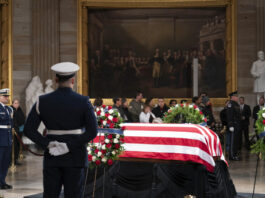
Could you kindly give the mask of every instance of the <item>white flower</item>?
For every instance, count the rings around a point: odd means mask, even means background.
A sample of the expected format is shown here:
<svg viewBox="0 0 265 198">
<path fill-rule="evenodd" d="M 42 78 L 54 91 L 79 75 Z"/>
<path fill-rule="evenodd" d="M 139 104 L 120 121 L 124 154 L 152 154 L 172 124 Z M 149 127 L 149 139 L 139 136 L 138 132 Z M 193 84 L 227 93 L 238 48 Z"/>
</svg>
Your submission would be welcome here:
<svg viewBox="0 0 265 198">
<path fill-rule="evenodd" d="M 102 116 L 105 116 L 105 114 L 102 110 L 100 115 Z"/>
<path fill-rule="evenodd" d="M 121 116 L 119 112 L 118 113 L 119 118 Z"/>
<path fill-rule="evenodd" d="M 115 138 L 113 141 L 114 143 L 118 143 L 119 142 L 118 139 Z"/>
<path fill-rule="evenodd" d="M 198 111 L 200 111 L 200 109 L 198 108 L 195 109 Z"/>
<path fill-rule="evenodd" d="M 104 110 L 101 106 L 101 110 L 100 108 L 101 112 L 104 112 Z"/>
<path fill-rule="evenodd" d="M 92 153 L 90 149 L 89 147 L 88 154 L 91 154 Z"/>
<path fill-rule="evenodd" d="M 189 108 L 193 108 L 193 104 L 192 106 L 190 103 Z"/>
<path fill-rule="evenodd" d="M 179 104 L 176 104 L 175 107 L 179 107 Z"/>
<path fill-rule="evenodd" d="M 99 110 L 98 106 L 96 109 L 97 113 Z"/>
<path fill-rule="evenodd" d="M 109 114 L 112 114 L 114 112 L 113 109 L 110 109 L 109 112 Z"/>
<path fill-rule="evenodd" d="M 102 152 L 99 151 L 97 155 L 99 158 L 102 154 Z"/>
<path fill-rule="evenodd" d="M 112 121 L 113 117 L 114 116 L 109 115 L 108 118 L 108 119 Z"/>
<path fill-rule="evenodd" d="M 109 144 L 108 143 L 111 141 L 109 139 L 105 139 L 105 143 Z"/>
<path fill-rule="evenodd" d="M 97 157 L 96 159 L 96 156 L 93 156 L 92 159 L 92 161 L 96 161 Z"/>
<path fill-rule="evenodd" d="M 107 149 L 106 148 L 105 143 L 102 147 L 103 150 Z"/>
<path fill-rule="evenodd" d="M 265 113 L 262 113 L 262 117 L 265 118 Z"/>
<path fill-rule="evenodd" d="M 107 121 L 103 121 L 103 125 L 106 125 L 107 123 Z"/>
<path fill-rule="evenodd" d="M 106 163 L 107 162 L 107 158 L 105 157 L 103 157 L 102 160 L 103 163 Z"/>
<path fill-rule="evenodd" d="M 265 110 L 265 107 L 263 107 L 263 110 Z"/>
<path fill-rule="evenodd" d="M 112 151 L 112 154 L 115 155 L 117 153 L 114 151 Z"/>
<path fill-rule="evenodd" d="M 121 136 L 118 134 L 116 134 L 116 138 L 119 138 Z"/>
</svg>

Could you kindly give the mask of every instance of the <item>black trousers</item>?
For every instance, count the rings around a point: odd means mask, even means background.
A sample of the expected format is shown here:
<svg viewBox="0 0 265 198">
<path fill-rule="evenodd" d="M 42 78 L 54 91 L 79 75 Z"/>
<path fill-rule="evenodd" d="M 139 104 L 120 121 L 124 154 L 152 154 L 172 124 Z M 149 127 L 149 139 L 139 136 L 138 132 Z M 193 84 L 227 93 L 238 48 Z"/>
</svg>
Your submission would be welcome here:
<svg viewBox="0 0 265 198">
<path fill-rule="evenodd" d="M 61 191 L 63 185 L 64 187 L 64 197 L 67 198 L 81 198 L 83 193 L 84 187 L 85 173 L 85 168 L 65 167 L 44 167 L 43 174 L 44 195 L 43 198 L 59 198 Z"/>
<path fill-rule="evenodd" d="M 240 136 L 239 143 L 239 147 L 241 150 L 242 146 L 242 137 L 244 133 L 245 144 L 245 147 L 248 149 L 250 145 L 249 136 L 249 126 L 247 125 L 241 125 Z"/>
<path fill-rule="evenodd" d="M 233 157 L 237 155 L 239 150 L 240 134 L 240 130 L 239 126 L 234 126 L 234 132 L 231 132 L 231 138 L 230 142 L 231 140 L 230 153 L 230 157 Z"/>
</svg>

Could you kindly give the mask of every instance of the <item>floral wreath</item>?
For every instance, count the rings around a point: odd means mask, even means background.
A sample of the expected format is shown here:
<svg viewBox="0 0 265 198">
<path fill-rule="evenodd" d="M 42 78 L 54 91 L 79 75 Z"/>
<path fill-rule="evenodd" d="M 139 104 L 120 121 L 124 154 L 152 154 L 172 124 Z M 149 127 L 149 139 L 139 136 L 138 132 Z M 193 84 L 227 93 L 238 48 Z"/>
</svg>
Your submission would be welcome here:
<svg viewBox="0 0 265 198">
<path fill-rule="evenodd" d="M 198 106 L 186 103 L 182 103 L 184 104 L 178 104 L 173 107 L 169 107 L 171 108 L 164 114 L 163 121 L 165 123 L 185 123 L 200 124 L 207 125 L 207 119 L 203 114 L 203 113 L 198 107 Z"/>
<path fill-rule="evenodd" d="M 251 153 L 254 153 L 259 154 L 259 157 L 264 160 L 265 158 L 265 138 L 264 140 L 265 134 L 265 107 L 258 112 L 258 118 L 255 124 L 257 132 L 258 136 L 259 134 L 260 140 L 259 138 L 255 144 L 251 146 Z"/>
<path fill-rule="evenodd" d="M 97 107 L 95 110 L 95 116 L 96 114 L 99 130 L 98 136 L 99 140 L 96 144 L 92 141 L 89 143 L 87 148 L 88 152 L 88 160 L 90 161 L 89 166 L 92 168 L 96 166 L 106 165 L 111 166 L 118 157 L 124 150 L 123 144 L 124 142 L 124 136 L 120 134 L 114 132 L 120 132 L 120 124 L 124 121 L 121 117 L 119 112 L 111 106 L 107 106 L 103 105 L 101 108 Z M 104 132 L 104 136 L 100 134 Z"/>
</svg>

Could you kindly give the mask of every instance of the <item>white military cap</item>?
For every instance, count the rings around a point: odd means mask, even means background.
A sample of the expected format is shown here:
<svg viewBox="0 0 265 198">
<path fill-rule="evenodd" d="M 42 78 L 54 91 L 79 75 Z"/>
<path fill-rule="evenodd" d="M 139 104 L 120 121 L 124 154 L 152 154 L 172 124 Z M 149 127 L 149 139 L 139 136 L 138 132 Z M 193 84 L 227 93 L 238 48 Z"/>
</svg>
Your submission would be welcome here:
<svg viewBox="0 0 265 198">
<path fill-rule="evenodd" d="M 5 89 L 0 89 L 0 95 L 5 96 L 10 96 L 10 89 L 8 88 L 3 88 Z"/>
<path fill-rule="evenodd" d="M 77 71 L 79 70 L 79 66 L 77 64 L 70 62 L 61 62 L 63 63 L 58 63 L 52 66 L 51 69 L 53 71 L 57 74 L 56 75 L 64 77 L 70 76 L 74 76 Z"/>
</svg>

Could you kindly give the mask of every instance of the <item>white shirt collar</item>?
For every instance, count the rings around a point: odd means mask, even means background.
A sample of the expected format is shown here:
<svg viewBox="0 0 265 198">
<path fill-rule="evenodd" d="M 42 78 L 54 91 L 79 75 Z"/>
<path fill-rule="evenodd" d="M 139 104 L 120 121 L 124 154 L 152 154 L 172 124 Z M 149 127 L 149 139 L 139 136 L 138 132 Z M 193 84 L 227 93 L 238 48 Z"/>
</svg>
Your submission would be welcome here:
<svg viewBox="0 0 265 198">
<path fill-rule="evenodd" d="M 1 101 L 0 103 L 4 108 L 5 106 Z"/>
</svg>

